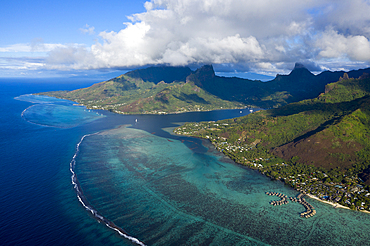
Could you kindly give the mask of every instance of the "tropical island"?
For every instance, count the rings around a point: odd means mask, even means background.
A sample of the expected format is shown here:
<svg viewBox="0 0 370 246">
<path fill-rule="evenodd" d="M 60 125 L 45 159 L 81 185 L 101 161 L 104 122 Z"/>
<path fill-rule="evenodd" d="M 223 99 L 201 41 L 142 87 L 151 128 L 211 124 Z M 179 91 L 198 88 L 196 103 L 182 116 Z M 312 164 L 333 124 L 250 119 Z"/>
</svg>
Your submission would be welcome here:
<svg viewBox="0 0 370 246">
<path fill-rule="evenodd" d="M 273 179 L 280 180 L 297 190 L 314 198 L 353 209 L 364 211 L 370 211 L 370 76 L 366 73 L 356 79 L 352 78 L 346 73 L 336 82 L 327 84 L 324 92 L 314 99 L 308 99 L 286 105 L 279 108 L 259 111 L 243 117 L 213 122 L 188 123 L 175 129 L 174 133 L 178 134 L 209 139 L 216 149 L 222 152 L 236 162 L 257 170 Z"/>
<path fill-rule="evenodd" d="M 112 79 L 81 89 L 70 91 L 59 91 L 42 93 L 38 94 L 71 100 L 85 106 L 90 109 L 98 109 L 107 110 L 121 114 L 164 114 L 223 109 L 248 108 L 252 107 L 265 108 L 276 108 L 286 104 L 316 97 L 325 90 L 325 85 L 338 80 L 344 73 L 343 71 L 335 72 L 326 71 L 317 75 L 313 74 L 302 65 L 297 63 L 290 75 L 277 75 L 275 79 L 265 82 L 247 79 L 222 77 L 216 75 L 212 65 L 206 65 L 194 71 L 187 67 L 152 67 L 134 70 Z M 357 70 L 348 72 L 349 76 L 357 78 L 365 72 L 370 73 L 370 69 L 365 70 Z"/>
<path fill-rule="evenodd" d="M 364 211 L 370 211 L 370 77 L 370 68 L 350 71 L 325 72 L 315 75 L 301 64 L 297 63 L 289 75 L 277 75 L 275 79 L 266 82 L 237 78 L 218 77 L 210 64 L 193 71 L 186 67 L 151 67 L 132 71 L 107 81 L 95 84 L 90 87 L 71 91 L 58 91 L 39 94 L 71 100 L 92 109 L 102 109 L 121 114 L 163 114 L 222 109 L 249 108 L 262 108 L 269 109 L 255 112 L 247 116 L 215 122 L 188 123 L 175 129 L 174 133 L 207 139 L 219 150 L 236 162 L 257 170 L 270 177 L 284 182 L 300 192 L 321 200 L 353 209 Z"/>
</svg>

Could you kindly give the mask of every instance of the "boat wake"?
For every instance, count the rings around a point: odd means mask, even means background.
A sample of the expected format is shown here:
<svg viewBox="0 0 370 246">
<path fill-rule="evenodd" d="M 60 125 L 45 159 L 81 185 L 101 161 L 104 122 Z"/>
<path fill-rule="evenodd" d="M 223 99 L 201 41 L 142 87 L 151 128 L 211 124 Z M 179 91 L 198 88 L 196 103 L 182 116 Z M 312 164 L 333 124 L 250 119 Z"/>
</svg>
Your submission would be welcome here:
<svg viewBox="0 0 370 246">
<path fill-rule="evenodd" d="M 83 193 L 75 172 L 76 158 L 78 154 L 80 145 L 86 137 L 98 134 L 100 133 L 98 131 L 97 133 L 84 135 L 79 142 L 76 147 L 76 151 L 70 163 L 70 171 L 72 174 L 71 178 L 72 184 L 76 192 L 77 196 L 78 199 L 85 209 L 89 211 L 96 218 L 98 222 L 101 222 L 105 224 L 108 228 L 112 229 L 117 232 L 121 236 L 140 246 L 145 246 L 145 244 L 136 238 L 131 236 L 123 229 L 114 224 L 114 223 L 98 213 L 88 201 L 86 197 L 85 197 Z"/>
</svg>

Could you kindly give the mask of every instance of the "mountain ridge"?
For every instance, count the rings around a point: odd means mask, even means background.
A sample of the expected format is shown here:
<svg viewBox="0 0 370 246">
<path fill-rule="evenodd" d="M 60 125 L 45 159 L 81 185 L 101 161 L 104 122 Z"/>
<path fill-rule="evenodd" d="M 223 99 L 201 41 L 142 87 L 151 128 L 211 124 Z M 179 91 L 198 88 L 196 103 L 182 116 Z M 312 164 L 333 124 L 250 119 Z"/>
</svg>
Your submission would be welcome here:
<svg viewBox="0 0 370 246">
<path fill-rule="evenodd" d="M 141 79 L 146 82 L 152 82 L 156 84 L 157 84 L 162 81 L 166 83 L 171 83 L 175 81 L 185 81 L 187 76 L 191 75 L 192 74 L 192 70 L 190 68 L 186 67 L 166 67 L 163 66 L 159 67 L 151 67 L 143 69 L 139 69 L 128 72 L 125 75 L 132 78 Z"/>
<path fill-rule="evenodd" d="M 98 83 L 90 87 L 73 91 L 51 92 L 42 94 L 58 97 L 75 101 L 90 108 L 110 110 L 117 113 L 171 113 L 228 108 L 255 107 L 266 108 L 280 107 L 289 103 L 316 97 L 325 91 L 325 86 L 329 83 L 338 80 L 344 73 L 343 71 L 335 72 L 325 72 L 315 75 L 300 63 L 296 63 L 294 69 L 287 75 L 277 75 L 275 79 L 265 82 L 247 79 L 222 77 L 216 75 L 212 65 L 205 65 L 194 71 L 187 67 L 152 67 L 134 70 L 112 79 Z M 349 76 L 360 76 L 365 72 L 370 73 L 370 68 L 359 71 L 348 71 Z M 183 86 L 176 86 L 182 84 L 194 87 L 193 91 L 181 92 Z M 168 101 L 160 99 L 163 94 L 171 95 L 172 100 Z M 217 106 L 213 107 L 211 102 L 217 102 Z M 159 99 L 154 101 L 148 99 L 152 97 Z M 185 99 L 198 98 L 194 101 Z M 146 105 L 150 103 L 157 106 Z M 207 100 L 203 97 L 207 95 Z M 132 105 L 128 109 L 127 105 Z"/>
</svg>

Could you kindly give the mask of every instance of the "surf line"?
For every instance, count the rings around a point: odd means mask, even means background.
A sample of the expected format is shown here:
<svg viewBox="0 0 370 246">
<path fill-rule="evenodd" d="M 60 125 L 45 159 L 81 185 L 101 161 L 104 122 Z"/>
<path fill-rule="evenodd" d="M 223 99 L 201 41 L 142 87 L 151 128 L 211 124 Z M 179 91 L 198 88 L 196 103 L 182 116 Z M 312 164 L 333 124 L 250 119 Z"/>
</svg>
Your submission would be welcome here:
<svg viewBox="0 0 370 246">
<path fill-rule="evenodd" d="M 102 222 L 109 228 L 114 230 L 120 234 L 118 235 L 120 235 L 134 243 L 141 246 L 145 246 L 145 244 L 136 238 L 131 236 L 124 230 L 116 225 L 111 221 L 107 219 L 103 216 L 98 213 L 88 201 L 86 197 L 85 197 L 83 193 L 75 172 L 76 158 L 78 154 L 80 145 L 86 137 L 98 134 L 101 132 L 96 132 L 98 133 L 88 134 L 83 136 L 80 141 L 77 145 L 76 147 L 76 151 L 70 163 L 70 172 L 72 173 L 71 180 L 73 186 L 76 192 L 78 200 L 82 204 L 85 209 L 92 213 L 92 215 L 99 221 L 97 222 Z"/>
<path fill-rule="evenodd" d="M 36 123 L 31 121 L 26 118 L 25 113 L 26 111 L 35 106 L 39 104 L 33 104 L 35 105 L 32 105 L 23 110 L 21 114 L 21 118 L 25 120 L 26 122 L 36 125 L 40 126 L 49 127 L 63 128 L 65 127 L 59 127 L 48 125 Z M 44 103 L 47 104 L 49 103 Z M 42 103 L 38 103 L 40 104 Z M 51 103 L 50 105 L 52 105 Z"/>
<path fill-rule="evenodd" d="M 28 107 L 22 111 L 21 116 L 23 119 L 24 117 L 24 113 L 30 108 L 34 106 L 35 105 L 32 105 Z M 26 120 L 26 119 L 25 118 L 25 120 Z"/>
<path fill-rule="evenodd" d="M 35 106 L 39 105 L 40 104 L 51 105 L 55 105 L 57 104 L 47 103 L 37 103 L 39 104 L 32 105 L 28 107 L 24 110 L 22 111 L 21 116 L 22 119 L 31 124 L 33 124 L 39 126 L 48 127 L 52 127 L 64 129 L 71 128 L 77 126 L 77 124 L 75 124 L 71 126 L 66 126 L 66 127 L 50 125 L 42 124 L 30 121 L 30 119 L 29 121 L 25 115 L 26 111 Z"/>
</svg>

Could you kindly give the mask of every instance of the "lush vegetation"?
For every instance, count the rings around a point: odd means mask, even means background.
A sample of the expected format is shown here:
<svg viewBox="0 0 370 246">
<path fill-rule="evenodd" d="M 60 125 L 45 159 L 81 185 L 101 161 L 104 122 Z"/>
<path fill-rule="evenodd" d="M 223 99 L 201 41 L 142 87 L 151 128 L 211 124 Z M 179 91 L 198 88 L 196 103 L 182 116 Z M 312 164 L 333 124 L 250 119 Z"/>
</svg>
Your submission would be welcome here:
<svg viewBox="0 0 370 246">
<path fill-rule="evenodd" d="M 113 79 L 80 90 L 41 93 L 47 95 L 72 100 L 93 109 L 102 109 L 120 113 L 135 113 L 152 114 L 173 113 L 253 106 L 272 109 L 257 112 L 245 117 L 214 122 L 190 123 L 176 129 L 175 133 L 200 137 L 209 139 L 217 149 L 223 152 L 237 162 L 259 170 L 272 178 L 281 180 L 295 188 L 327 200 L 337 202 L 352 208 L 370 210 L 369 190 L 370 178 L 370 81 L 368 74 L 370 69 L 351 71 L 347 74 L 343 72 L 324 72 L 315 76 L 301 65 L 297 63 L 290 75 L 277 75 L 273 81 L 265 82 L 236 78 L 227 78 L 216 76 L 212 66 L 204 66 L 193 73 L 189 68 L 163 67 L 155 67 L 132 71 Z"/>
<path fill-rule="evenodd" d="M 316 97 L 325 90 L 325 85 L 338 79 L 344 72 L 324 72 L 316 76 L 301 65 L 297 64 L 293 71 L 288 75 L 278 75 L 274 80 L 267 82 L 255 81 L 237 78 L 228 78 L 216 76 L 212 66 L 204 66 L 194 72 L 186 67 L 153 67 L 131 71 L 125 74 L 107 81 L 96 84 L 90 87 L 73 91 L 63 91 L 43 93 L 41 94 L 72 100 L 84 105 L 88 108 L 110 110 L 117 113 L 143 113 L 147 114 L 170 113 L 211 110 L 225 108 L 237 108 L 251 106 L 266 108 L 276 108 L 291 102 L 295 102 L 305 99 Z M 359 76 L 357 71 L 351 71 L 350 75 Z"/>
<path fill-rule="evenodd" d="M 242 103 L 229 101 L 221 99 L 203 90 L 190 81 L 186 83 L 185 82 L 177 81 L 171 83 L 159 82 L 157 84 L 153 82 L 146 82 L 139 78 L 133 78 L 127 75 L 122 75 L 118 77 L 105 82 L 98 83 L 90 87 L 73 91 L 61 91 L 42 93 L 41 94 L 75 101 L 92 109 L 103 109 L 118 113 L 133 113 L 150 114 L 173 113 L 178 113 L 192 111 L 203 111 L 226 108 L 240 108 L 246 106 Z"/>
<path fill-rule="evenodd" d="M 340 81 L 326 85 L 325 91 L 316 98 L 289 104 L 279 108 L 256 112 L 244 117 L 214 122 L 189 123 L 176 129 L 175 133 L 200 137 L 209 139 L 217 149 L 223 152 L 237 162 L 259 170 L 272 178 L 281 180 L 295 188 L 327 200 L 340 203 L 353 208 L 370 210 L 369 186 L 370 156 L 370 78 L 365 74 L 358 79 L 349 79 L 346 73 Z"/>
<path fill-rule="evenodd" d="M 259 170 L 270 177 L 281 180 L 303 192 L 309 193 L 330 201 L 334 201 L 353 208 L 370 210 L 369 189 L 370 177 L 370 86 L 369 69 L 351 71 L 347 74 L 343 72 L 325 72 L 315 75 L 297 63 L 290 75 L 277 75 L 273 81 L 265 82 L 236 78 L 227 78 L 216 76 L 212 66 L 204 66 L 194 72 L 185 67 L 154 67 L 132 71 L 113 79 L 96 84 L 90 87 L 73 91 L 63 91 L 40 93 L 46 95 L 72 100 L 93 109 L 102 109 L 120 113 L 135 113 L 152 114 L 173 113 L 253 106 L 273 109 L 256 112 L 248 116 L 216 122 L 189 123 L 176 129 L 175 133 L 200 137 L 209 139 L 216 147 L 237 162 Z"/>
</svg>

